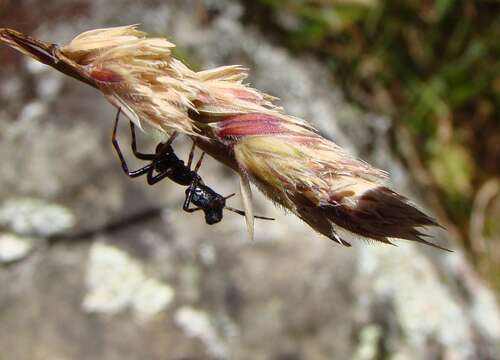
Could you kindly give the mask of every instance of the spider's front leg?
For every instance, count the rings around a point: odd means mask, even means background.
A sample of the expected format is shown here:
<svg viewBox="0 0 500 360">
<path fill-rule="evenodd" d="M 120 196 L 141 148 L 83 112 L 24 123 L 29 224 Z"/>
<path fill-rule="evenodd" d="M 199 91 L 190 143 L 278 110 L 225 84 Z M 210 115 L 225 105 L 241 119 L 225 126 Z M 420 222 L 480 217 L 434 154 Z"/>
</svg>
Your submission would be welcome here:
<svg viewBox="0 0 500 360">
<path fill-rule="evenodd" d="M 116 116 L 112 136 L 112 143 L 115 150 L 120 160 L 122 168 L 126 175 L 132 178 L 138 177 L 143 175 L 147 173 L 153 168 L 153 163 L 145 166 L 139 169 L 134 171 L 130 171 L 122 153 L 119 144 L 117 140 L 117 130 L 119 119 L 121 112 L 121 108 L 119 108 Z M 155 155 L 137 153 L 135 147 L 136 149 L 135 138 L 135 132 L 133 132 L 133 147 L 134 153 L 139 159 L 145 158 L 142 160 L 149 160 L 150 156 L 154 156 Z M 140 157 L 136 155 L 142 156 Z"/>
<path fill-rule="evenodd" d="M 132 139 L 131 147 L 134 155 L 137 158 L 141 160 L 154 160 L 156 156 L 156 154 L 145 154 L 138 151 L 137 150 L 137 146 L 135 128 L 134 122 L 130 121 L 130 127 Z"/>
</svg>

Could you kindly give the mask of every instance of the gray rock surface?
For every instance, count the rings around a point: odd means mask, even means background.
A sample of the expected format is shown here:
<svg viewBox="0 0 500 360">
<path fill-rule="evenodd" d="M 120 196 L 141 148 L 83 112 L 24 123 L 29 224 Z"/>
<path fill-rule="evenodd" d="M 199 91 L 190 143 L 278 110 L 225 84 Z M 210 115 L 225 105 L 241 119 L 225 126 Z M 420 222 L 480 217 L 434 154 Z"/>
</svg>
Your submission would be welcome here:
<svg viewBox="0 0 500 360">
<path fill-rule="evenodd" d="M 407 359 L 500 359 L 500 313 L 493 294 L 470 268 L 460 251 L 450 254 L 402 243 L 398 248 L 359 243 L 352 249 L 345 249 L 317 235 L 293 216 L 286 216 L 261 196 L 255 196 L 257 212 L 278 218 L 274 223 L 257 222 L 255 243 L 247 242 L 244 219 L 230 213 L 215 227 L 206 226 L 201 215 L 181 212 L 183 189 L 166 181 L 150 188 L 143 179 L 129 180 L 122 172 L 109 142 L 114 110 L 96 91 L 24 59 L 0 70 L 0 220 L 1 224 L 0 249 L 17 241 L 16 261 L 0 261 L 0 359 L 371 359 L 382 358 Z M 201 68 L 237 63 L 253 68 L 251 81 L 256 87 L 282 98 L 282 103 L 291 113 L 308 119 L 327 136 L 372 163 L 389 171 L 397 189 L 413 198 L 419 199 L 405 170 L 391 154 L 385 137 L 391 121 L 379 116 L 363 113 L 344 101 L 323 66 L 311 58 L 297 58 L 239 20 L 243 10 L 238 1 L 93 1 L 84 5 L 82 10 L 54 22 L 50 16 L 40 18 L 35 35 L 54 42 L 64 42 L 85 29 L 142 22 L 145 31 L 170 36 L 193 66 Z M 210 159 L 203 166 L 202 177 L 220 193 L 227 194 L 238 191 L 236 176 Z M 179 153 L 187 154 L 188 141 L 175 143 Z M 128 145 L 129 136 L 125 125 L 121 128 L 121 142 Z M 140 147 L 152 147 L 154 143 L 142 137 Z M 436 241 L 445 242 L 446 233 L 438 232 Z M 47 236 L 59 236 L 58 241 L 48 241 Z"/>
</svg>

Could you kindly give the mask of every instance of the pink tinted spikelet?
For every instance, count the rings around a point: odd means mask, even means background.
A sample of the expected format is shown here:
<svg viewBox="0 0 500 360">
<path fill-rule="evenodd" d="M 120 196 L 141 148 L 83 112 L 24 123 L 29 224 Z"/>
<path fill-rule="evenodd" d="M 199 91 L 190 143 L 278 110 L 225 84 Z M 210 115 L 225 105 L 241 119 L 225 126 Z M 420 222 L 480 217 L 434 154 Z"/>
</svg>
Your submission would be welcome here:
<svg viewBox="0 0 500 360">
<path fill-rule="evenodd" d="M 266 196 L 304 221 L 318 232 L 346 246 L 351 245 L 338 235 L 337 229 L 342 228 L 357 235 L 390 244 L 393 238 L 410 240 L 441 248 L 427 240 L 419 228 L 427 226 L 438 226 L 437 222 L 419 210 L 404 197 L 389 189 L 385 173 L 353 157 L 332 142 L 322 137 L 305 121 L 288 115 L 274 103 L 276 99 L 243 83 L 247 78 L 247 70 L 239 66 L 226 66 L 198 72 L 193 71 L 171 55 L 173 44 L 162 38 L 149 37 L 134 25 L 85 32 L 64 46 L 43 43 L 9 29 L 0 29 L 0 41 L 28 55 L 100 90 L 113 105 L 119 108 L 137 125 L 147 132 L 159 134 L 164 138 L 176 131 L 189 135 L 199 147 L 240 174 L 244 202 L 250 234 L 254 234 L 249 182 L 253 182 Z"/>
</svg>

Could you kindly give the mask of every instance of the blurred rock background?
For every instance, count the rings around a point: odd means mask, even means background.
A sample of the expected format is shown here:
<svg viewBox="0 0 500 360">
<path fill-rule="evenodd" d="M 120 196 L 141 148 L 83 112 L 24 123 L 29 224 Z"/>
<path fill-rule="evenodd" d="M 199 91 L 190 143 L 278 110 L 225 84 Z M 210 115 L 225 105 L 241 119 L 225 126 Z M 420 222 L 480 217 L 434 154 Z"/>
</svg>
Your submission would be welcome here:
<svg viewBox="0 0 500 360">
<path fill-rule="evenodd" d="M 115 110 L 92 89 L 23 58 L 3 46 L 0 50 L 0 160 L 0 359 L 500 359 L 500 313 L 492 287 L 498 282 L 498 228 L 493 216 L 498 213 L 497 146 L 487 146 L 496 135 L 498 120 L 498 78 L 486 73 L 494 66 L 477 67 L 474 59 L 491 60 L 481 27 L 471 41 L 467 35 L 476 28 L 467 22 L 463 43 L 475 45 L 464 59 L 463 77 L 486 77 L 494 102 L 463 89 L 469 110 L 468 127 L 483 128 L 488 136 L 479 138 L 481 153 L 460 140 L 465 128 L 454 122 L 457 107 L 439 89 L 455 90 L 455 82 L 444 83 L 438 72 L 410 80 L 378 70 L 409 67 L 396 56 L 401 47 L 364 37 L 367 30 L 376 38 L 379 28 L 400 31 L 416 51 L 422 50 L 420 37 L 442 20 L 451 27 L 448 15 L 463 8 L 468 18 L 491 9 L 465 2 L 436 1 L 437 6 L 412 13 L 413 1 L 403 8 L 409 20 L 420 16 L 422 28 L 410 29 L 412 22 L 379 22 L 396 18 L 399 10 L 375 1 L 229 1 L 225 0 L 133 1 L 19 1 L 0 1 L 0 24 L 60 44 L 87 29 L 136 23 L 152 34 L 166 36 L 179 46 L 175 54 L 196 69 L 236 63 L 252 68 L 251 84 L 280 98 L 288 111 L 311 121 L 323 134 L 373 164 L 389 171 L 396 189 L 416 200 L 446 223 L 450 231 L 433 233 L 437 241 L 457 250 L 450 254 L 401 242 L 397 248 L 358 242 L 353 249 L 345 249 L 315 234 L 294 217 L 284 215 L 260 195 L 254 197 L 259 213 L 278 218 L 274 223 L 257 222 L 255 243 L 248 242 L 243 218 L 228 213 L 223 222 L 210 228 L 199 214 L 185 214 L 180 207 L 185 190 L 166 181 L 150 188 L 143 179 L 130 180 L 123 174 L 109 142 Z M 202 167 L 202 177 L 221 194 L 238 191 L 236 176 L 210 159 Z M 459 182 L 471 191 L 461 191 L 443 178 L 464 179 L 463 158 L 474 158 L 472 175 Z M 129 143 L 128 128 L 122 123 L 120 138 L 124 149 Z M 177 153 L 187 155 L 189 141 L 176 142 Z M 155 144 L 141 136 L 140 148 L 152 148 Z M 404 98 L 418 81 L 417 98 Z M 443 55 L 442 70 L 453 66 Z M 394 56 L 394 62 L 381 55 L 381 49 Z M 131 164 L 139 165 L 126 151 Z"/>
</svg>

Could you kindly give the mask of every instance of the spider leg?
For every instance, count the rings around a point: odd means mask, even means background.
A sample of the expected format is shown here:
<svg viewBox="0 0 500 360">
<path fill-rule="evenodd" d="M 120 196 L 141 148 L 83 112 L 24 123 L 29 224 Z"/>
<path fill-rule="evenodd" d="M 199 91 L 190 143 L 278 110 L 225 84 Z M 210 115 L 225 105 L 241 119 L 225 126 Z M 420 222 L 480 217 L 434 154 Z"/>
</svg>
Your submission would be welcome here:
<svg viewBox="0 0 500 360">
<path fill-rule="evenodd" d="M 227 210 L 231 211 L 240 215 L 245 216 L 245 212 L 242 210 L 241 210 L 228 206 L 223 207 Z M 276 220 L 273 218 L 255 215 L 254 217 L 258 219 L 267 220 Z M 233 193 L 223 198 L 226 200 L 231 198 L 237 194 Z"/>
<path fill-rule="evenodd" d="M 201 166 L 203 160 L 206 153 L 204 151 L 201 156 L 200 157 L 200 158 L 195 167 L 194 172 L 196 174 L 198 173 L 199 169 Z"/>
<path fill-rule="evenodd" d="M 118 109 L 113 130 L 112 139 L 112 143 L 117 154 L 120 160 L 121 164 L 123 170 L 128 176 L 133 178 L 141 176 L 145 174 L 153 168 L 153 164 L 147 165 L 139 169 L 134 171 L 130 171 L 122 153 L 119 144 L 117 140 L 117 129 L 119 118 L 122 109 Z"/>
<path fill-rule="evenodd" d="M 157 173 L 159 174 L 154 175 L 154 166 L 152 166 L 147 172 L 147 182 L 149 185 L 153 185 L 157 183 L 170 176 L 173 172 L 172 168 L 170 168 L 163 172 Z"/>
<path fill-rule="evenodd" d="M 141 160 L 154 160 L 156 155 L 157 154 L 147 154 L 137 151 L 137 145 L 135 127 L 134 123 L 130 120 L 130 126 L 132 138 L 132 145 L 131 145 L 133 153 L 134 153 L 135 157 Z"/>
<path fill-rule="evenodd" d="M 197 211 L 204 210 L 204 209 L 199 207 L 193 208 L 189 208 L 189 205 L 187 208 L 183 207 L 183 210 L 189 213 L 193 213 Z"/>
<path fill-rule="evenodd" d="M 237 209 L 232 207 L 226 206 L 225 205 L 225 209 L 231 211 L 240 215 L 245 216 L 245 212 L 242 210 Z M 257 219 L 267 220 L 272 221 L 276 219 L 268 217 L 260 216 L 255 215 L 254 217 Z"/>
<path fill-rule="evenodd" d="M 195 147 L 196 145 L 194 141 L 193 142 L 189 155 L 188 162 L 187 166 L 189 170 L 190 169 L 191 169 L 192 162 L 194 157 L 194 153 Z"/>
<path fill-rule="evenodd" d="M 186 192 L 186 196 L 183 205 L 183 210 L 187 212 L 192 212 L 200 210 L 203 210 L 200 208 L 196 208 L 194 209 L 189 207 L 191 203 L 193 195 L 194 190 L 198 187 L 199 181 L 199 177 L 195 176 L 193 180 L 189 186 Z"/>
<path fill-rule="evenodd" d="M 194 171 L 195 175 L 193 178 L 193 180 L 189 186 L 183 206 L 183 210 L 187 212 L 191 212 L 196 211 L 202 209 L 200 208 L 191 209 L 189 206 L 191 203 L 194 190 L 199 186 L 197 185 L 201 182 L 201 178 L 197 174 L 204 158 L 206 152 L 203 152 L 195 167 Z M 189 159 L 187 167 L 190 169 L 194 154 L 195 144 L 193 141 L 193 145 L 190 152 Z"/>
</svg>

